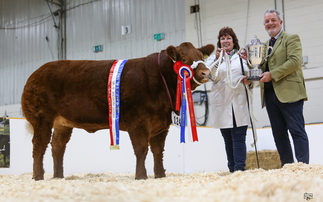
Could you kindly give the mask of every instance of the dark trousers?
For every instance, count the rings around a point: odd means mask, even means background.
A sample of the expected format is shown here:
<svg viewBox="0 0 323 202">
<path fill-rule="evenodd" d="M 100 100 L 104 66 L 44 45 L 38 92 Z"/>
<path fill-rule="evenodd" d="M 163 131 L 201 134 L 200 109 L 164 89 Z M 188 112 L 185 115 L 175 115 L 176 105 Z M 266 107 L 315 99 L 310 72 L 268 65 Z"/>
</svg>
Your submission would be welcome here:
<svg viewBox="0 0 323 202">
<path fill-rule="evenodd" d="M 294 162 L 292 150 L 288 134 L 288 129 L 290 133 L 293 140 L 295 151 L 295 155 L 298 162 L 309 163 L 309 143 L 307 135 L 305 129 L 305 124 L 303 114 L 303 108 L 304 100 L 299 101 L 291 103 L 281 103 L 277 98 L 275 94 L 273 89 L 271 90 L 266 89 L 265 94 L 265 99 L 267 112 L 269 117 L 272 129 L 274 140 L 280 157 L 281 163 L 282 168 L 285 163 L 292 163 Z"/>
<path fill-rule="evenodd" d="M 243 171 L 245 170 L 246 152 L 246 136 L 247 126 L 236 127 L 236 123 L 233 115 L 233 123 L 234 127 L 232 128 L 224 129 L 220 129 L 221 132 L 224 139 L 228 163 L 228 167 L 231 173 L 232 172 L 239 170 Z"/>
</svg>

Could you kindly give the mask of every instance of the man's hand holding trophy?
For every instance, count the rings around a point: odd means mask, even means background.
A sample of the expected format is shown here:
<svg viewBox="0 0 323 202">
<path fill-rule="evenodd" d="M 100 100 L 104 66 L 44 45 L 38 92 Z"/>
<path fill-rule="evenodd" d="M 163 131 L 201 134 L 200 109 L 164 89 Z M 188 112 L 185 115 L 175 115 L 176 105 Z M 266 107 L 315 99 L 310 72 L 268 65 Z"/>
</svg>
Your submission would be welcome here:
<svg viewBox="0 0 323 202">
<path fill-rule="evenodd" d="M 260 75 L 262 75 L 262 71 L 259 67 L 263 60 L 266 60 L 270 55 L 270 54 L 265 57 L 266 51 L 273 48 L 270 46 L 267 47 L 266 44 L 262 43 L 257 37 L 258 36 L 254 36 L 254 37 L 251 41 L 246 47 L 239 50 L 241 57 L 242 58 L 248 61 L 249 66 L 253 67 L 250 69 L 249 74 L 247 78 L 247 80 L 252 81 L 258 81 L 261 79 Z"/>
</svg>

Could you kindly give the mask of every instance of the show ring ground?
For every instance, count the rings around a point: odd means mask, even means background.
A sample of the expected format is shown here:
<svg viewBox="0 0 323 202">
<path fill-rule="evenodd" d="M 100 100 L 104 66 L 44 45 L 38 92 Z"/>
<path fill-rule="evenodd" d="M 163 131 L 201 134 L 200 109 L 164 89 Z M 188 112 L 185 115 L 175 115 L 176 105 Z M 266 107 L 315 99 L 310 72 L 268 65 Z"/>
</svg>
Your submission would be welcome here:
<svg viewBox="0 0 323 202">
<path fill-rule="evenodd" d="M 33 181 L 31 173 L 19 175 L 0 175 L 0 202 L 39 201 L 94 201 L 98 202 L 105 201 L 124 202 L 139 201 L 143 202 L 154 201 L 207 201 L 271 201 L 305 201 L 304 196 L 310 201 L 323 201 L 323 165 L 296 163 L 298 164 L 287 164 L 281 169 L 273 169 L 267 171 L 263 169 L 255 169 L 242 172 L 238 171 L 232 174 L 228 172 L 200 172 L 188 174 L 166 173 L 167 177 L 159 179 L 155 179 L 153 175 L 149 175 L 148 180 L 135 180 L 134 173 L 122 174 L 104 173 L 96 174 L 84 173 L 68 175 L 63 179 L 53 179 L 51 175 L 45 174 L 45 180 L 41 181 Z"/>
</svg>

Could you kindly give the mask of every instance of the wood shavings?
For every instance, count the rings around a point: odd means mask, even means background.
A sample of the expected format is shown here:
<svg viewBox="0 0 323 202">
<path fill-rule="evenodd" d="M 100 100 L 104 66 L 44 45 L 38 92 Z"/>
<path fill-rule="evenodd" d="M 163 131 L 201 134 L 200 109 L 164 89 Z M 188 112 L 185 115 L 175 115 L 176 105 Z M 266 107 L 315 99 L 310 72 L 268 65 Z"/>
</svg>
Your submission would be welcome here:
<svg viewBox="0 0 323 202">
<path fill-rule="evenodd" d="M 148 180 L 135 180 L 135 173 L 121 174 L 115 174 L 111 172 L 95 174 L 85 173 L 80 173 L 67 176 L 63 179 L 52 179 L 52 175 L 45 174 L 45 180 L 41 181 L 36 181 L 32 180 L 32 174 L 14 175 L 0 175 L 0 191 L 1 201 L 13 201 L 17 202 L 22 201 L 85 201 L 93 201 L 98 202 L 103 201 L 132 202 L 165 201 L 203 201 L 207 202 L 220 201 L 304 201 L 304 193 L 313 193 L 313 201 L 319 200 L 323 198 L 323 166 L 310 164 L 296 163 L 298 164 L 287 164 L 282 169 L 266 170 L 260 169 L 248 170 L 243 172 L 239 171 L 231 174 L 228 172 L 202 172 L 186 174 L 172 173 L 166 173 L 167 178 L 155 179 L 153 175 L 149 175 Z"/>
</svg>

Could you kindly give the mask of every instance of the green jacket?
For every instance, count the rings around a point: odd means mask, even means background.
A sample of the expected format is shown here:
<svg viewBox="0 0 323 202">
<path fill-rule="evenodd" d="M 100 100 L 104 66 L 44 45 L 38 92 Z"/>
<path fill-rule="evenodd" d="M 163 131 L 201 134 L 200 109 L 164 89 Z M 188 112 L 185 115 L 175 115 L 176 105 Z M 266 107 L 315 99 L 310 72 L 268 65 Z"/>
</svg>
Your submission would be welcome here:
<svg viewBox="0 0 323 202">
<path fill-rule="evenodd" d="M 278 37 L 275 43 L 271 54 L 268 58 L 260 67 L 264 72 L 267 65 L 273 79 L 272 82 L 275 93 L 279 101 L 283 103 L 294 102 L 302 99 L 307 100 L 307 96 L 302 68 L 302 48 L 300 39 L 297 34 L 292 34 L 282 31 Z M 264 95 L 264 84 L 265 83 L 261 82 L 261 99 L 262 107 L 267 106 L 263 99 Z M 269 46 L 269 39 L 266 43 L 267 47 Z"/>
</svg>

